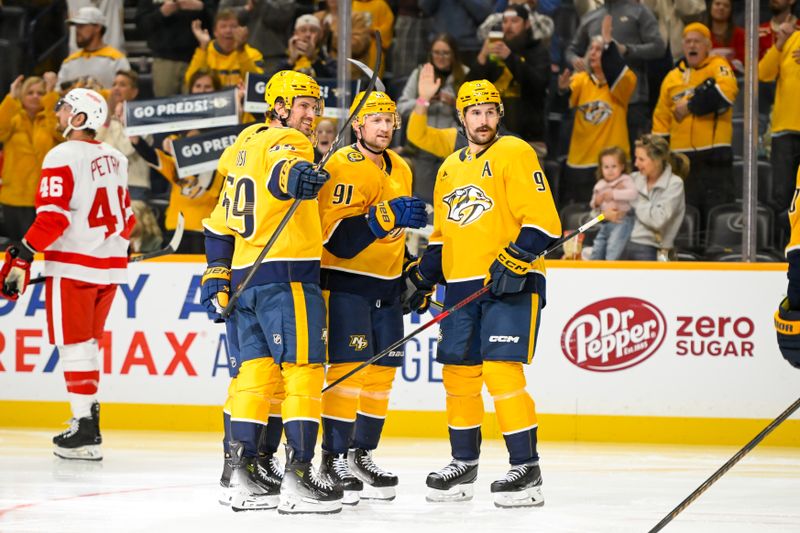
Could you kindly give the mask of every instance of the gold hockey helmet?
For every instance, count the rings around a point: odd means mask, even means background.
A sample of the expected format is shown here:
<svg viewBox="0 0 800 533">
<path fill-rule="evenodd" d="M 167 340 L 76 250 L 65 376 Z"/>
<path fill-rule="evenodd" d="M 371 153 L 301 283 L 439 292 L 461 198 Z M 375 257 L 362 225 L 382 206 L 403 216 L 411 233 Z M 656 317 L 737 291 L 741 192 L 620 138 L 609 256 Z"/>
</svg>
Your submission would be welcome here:
<svg viewBox="0 0 800 533">
<path fill-rule="evenodd" d="M 287 109 L 291 109 L 294 99 L 298 97 L 308 97 L 315 98 L 318 102 L 317 116 L 322 116 L 324 108 L 324 103 L 320 96 L 321 92 L 318 83 L 311 77 L 303 73 L 288 70 L 278 72 L 271 77 L 267 83 L 265 91 L 265 100 L 268 105 L 268 110 L 274 109 L 275 104 L 278 99 L 282 99 Z"/>
<path fill-rule="evenodd" d="M 394 119 L 394 129 L 399 129 L 401 124 L 400 117 L 397 111 L 396 104 L 386 93 L 378 91 L 372 91 L 357 116 L 353 117 L 353 122 L 356 122 L 359 126 L 363 126 L 366 115 L 385 113 L 392 114 Z M 363 91 L 356 95 L 350 108 L 350 115 L 359 103 L 363 98 L 366 93 Z"/>
<path fill-rule="evenodd" d="M 463 113 L 466 108 L 475 105 L 487 103 L 493 103 L 497 105 L 500 117 L 504 116 L 504 107 L 499 92 L 495 86 L 487 80 L 475 80 L 462 83 L 456 99 L 456 107 L 460 116 L 463 117 Z"/>
</svg>

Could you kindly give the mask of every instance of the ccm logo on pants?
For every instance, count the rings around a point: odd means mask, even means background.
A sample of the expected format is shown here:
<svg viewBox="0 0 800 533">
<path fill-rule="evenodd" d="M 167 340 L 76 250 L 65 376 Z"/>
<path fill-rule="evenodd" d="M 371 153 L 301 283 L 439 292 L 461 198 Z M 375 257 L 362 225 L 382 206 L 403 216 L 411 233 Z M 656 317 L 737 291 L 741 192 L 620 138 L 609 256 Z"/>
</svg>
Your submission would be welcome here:
<svg viewBox="0 0 800 533">
<path fill-rule="evenodd" d="M 489 337 L 489 343 L 518 343 L 520 338 L 519 336 L 493 335 Z"/>
</svg>

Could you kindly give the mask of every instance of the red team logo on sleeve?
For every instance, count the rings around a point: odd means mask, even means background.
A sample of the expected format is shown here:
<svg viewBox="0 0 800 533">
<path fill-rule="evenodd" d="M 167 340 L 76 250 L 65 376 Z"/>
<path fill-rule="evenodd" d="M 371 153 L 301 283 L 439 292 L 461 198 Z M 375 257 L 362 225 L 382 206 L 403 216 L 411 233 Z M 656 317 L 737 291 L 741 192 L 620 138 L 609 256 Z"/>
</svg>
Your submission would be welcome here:
<svg viewBox="0 0 800 533">
<path fill-rule="evenodd" d="M 666 333 L 666 324 L 664 316 L 657 307 L 641 299 L 629 297 L 621 297 L 598 301 L 582 309 L 569 320 L 562 333 L 561 345 L 563 353 L 569 361 L 582 369 L 599 372 L 619 371 L 639 364 L 655 353 L 664 340 Z"/>
</svg>

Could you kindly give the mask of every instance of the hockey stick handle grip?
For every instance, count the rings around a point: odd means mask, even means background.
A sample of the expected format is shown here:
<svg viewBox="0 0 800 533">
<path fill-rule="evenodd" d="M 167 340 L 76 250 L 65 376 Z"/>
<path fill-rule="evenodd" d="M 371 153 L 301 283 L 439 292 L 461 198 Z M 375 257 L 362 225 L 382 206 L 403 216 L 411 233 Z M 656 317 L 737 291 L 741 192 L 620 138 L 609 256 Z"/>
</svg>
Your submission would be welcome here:
<svg viewBox="0 0 800 533">
<path fill-rule="evenodd" d="M 654 527 L 648 533 L 656 533 L 662 529 L 712 485 L 737 463 L 781 423 L 791 416 L 800 406 L 800 397 L 791 405 L 723 465 Z"/>
<path fill-rule="evenodd" d="M 359 365 L 322 389 L 323 393 L 335 386 L 366 367 L 384 357 L 423 331 L 447 317 L 483 295 L 489 291 L 491 285 L 486 285 L 477 291 L 471 294 L 433 318 L 390 346 Z M 575 231 L 558 239 L 550 246 L 545 250 L 536 256 L 534 260 L 541 258 L 555 250 L 569 240 L 586 231 L 590 228 L 604 219 L 604 215 L 600 214 L 580 227 Z"/>
</svg>

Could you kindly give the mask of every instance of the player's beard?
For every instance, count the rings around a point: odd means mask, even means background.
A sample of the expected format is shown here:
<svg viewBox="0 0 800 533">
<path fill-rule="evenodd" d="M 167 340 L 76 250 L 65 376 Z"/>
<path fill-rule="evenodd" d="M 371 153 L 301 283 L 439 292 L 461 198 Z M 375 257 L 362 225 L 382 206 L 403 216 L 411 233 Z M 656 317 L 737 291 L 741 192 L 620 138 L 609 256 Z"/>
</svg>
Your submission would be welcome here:
<svg viewBox="0 0 800 533">
<path fill-rule="evenodd" d="M 369 140 L 362 136 L 360 142 L 373 152 L 378 153 L 385 151 L 391 143 L 391 135 L 384 139 L 380 139 L 377 135 L 373 139 L 369 139 Z"/>
<path fill-rule="evenodd" d="M 468 130 L 468 140 L 473 143 L 479 145 L 486 145 L 492 142 L 497 135 L 497 127 L 493 128 L 487 125 L 485 125 L 473 130 Z"/>
<path fill-rule="evenodd" d="M 313 119 L 309 120 L 299 119 L 295 119 L 291 117 L 287 121 L 287 125 L 299 131 L 311 140 L 314 132 Z"/>
</svg>

